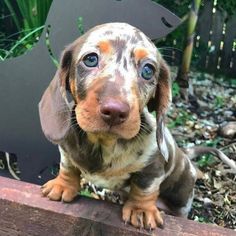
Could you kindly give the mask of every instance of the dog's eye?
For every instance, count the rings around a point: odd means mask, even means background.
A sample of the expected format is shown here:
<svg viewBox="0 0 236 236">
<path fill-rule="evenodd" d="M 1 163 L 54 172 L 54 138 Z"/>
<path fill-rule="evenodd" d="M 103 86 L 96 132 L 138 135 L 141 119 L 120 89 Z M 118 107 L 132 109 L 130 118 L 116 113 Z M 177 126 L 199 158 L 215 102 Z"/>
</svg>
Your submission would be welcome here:
<svg viewBox="0 0 236 236">
<path fill-rule="evenodd" d="M 145 64 L 142 68 L 141 75 L 145 80 L 149 80 L 154 76 L 155 70 L 154 66 L 150 64 Z"/>
<path fill-rule="evenodd" d="M 96 67 L 98 64 L 98 55 L 95 53 L 89 53 L 91 54 L 87 54 L 85 57 L 84 55 L 83 62 L 87 67 Z"/>
</svg>

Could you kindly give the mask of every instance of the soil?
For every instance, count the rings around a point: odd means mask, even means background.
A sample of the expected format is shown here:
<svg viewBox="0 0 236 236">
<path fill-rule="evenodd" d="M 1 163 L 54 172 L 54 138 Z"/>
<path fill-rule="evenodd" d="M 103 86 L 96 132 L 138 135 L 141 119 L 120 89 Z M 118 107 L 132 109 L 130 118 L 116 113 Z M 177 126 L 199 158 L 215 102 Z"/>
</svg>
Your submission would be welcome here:
<svg viewBox="0 0 236 236">
<path fill-rule="evenodd" d="M 197 73 L 191 73 L 190 78 L 191 83 L 190 88 L 190 96 L 188 102 L 182 100 L 178 92 L 173 101 L 168 117 L 168 121 L 171 131 L 179 146 L 186 147 L 197 145 L 211 146 L 216 147 L 221 150 L 231 159 L 236 161 L 236 86 L 232 85 L 232 81 L 214 77 L 209 74 Z M 236 175 L 231 171 L 229 167 L 216 157 L 207 155 L 194 159 L 195 165 L 202 171 L 202 178 L 197 180 L 195 191 L 195 195 L 192 209 L 189 215 L 189 219 L 201 222 L 212 223 L 227 228 L 236 229 Z M 220 131 L 223 126 L 231 122 L 234 126 L 233 130 L 231 126 L 231 132 L 228 136 Z M 224 137 L 220 135 L 224 134 Z"/>
</svg>

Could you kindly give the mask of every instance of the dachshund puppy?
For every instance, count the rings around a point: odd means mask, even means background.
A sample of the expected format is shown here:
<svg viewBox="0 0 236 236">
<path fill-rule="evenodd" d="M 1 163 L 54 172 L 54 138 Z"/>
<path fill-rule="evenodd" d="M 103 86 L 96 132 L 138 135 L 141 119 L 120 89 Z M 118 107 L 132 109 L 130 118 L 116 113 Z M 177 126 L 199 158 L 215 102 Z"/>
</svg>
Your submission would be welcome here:
<svg viewBox="0 0 236 236">
<path fill-rule="evenodd" d="M 95 27 L 66 47 L 62 55 L 59 69 L 43 95 L 39 105 L 40 118 L 43 132 L 50 141 L 58 145 L 61 157 L 59 176 L 45 184 L 42 188 L 42 194 L 52 200 L 72 201 L 80 189 L 81 176 L 95 185 L 113 190 L 124 189 L 128 191 L 128 198 L 123 207 L 122 217 L 125 222 L 129 222 L 136 227 L 154 228 L 163 225 L 163 219 L 157 207 L 157 203 L 161 198 L 172 214 L 186 217 L 190 209 L 193 197 L 193 190 L 196 179 L 196 171 L 186 154 L 178 147 L 164 123 L 164 119 L 171 100 L 171 85 L 169 68 L 155 46 L 147 36 L 136 28 L 125 23 L 109 23 Z M 150 113 L 156 111 L 156 118 Z"/>
</svg>

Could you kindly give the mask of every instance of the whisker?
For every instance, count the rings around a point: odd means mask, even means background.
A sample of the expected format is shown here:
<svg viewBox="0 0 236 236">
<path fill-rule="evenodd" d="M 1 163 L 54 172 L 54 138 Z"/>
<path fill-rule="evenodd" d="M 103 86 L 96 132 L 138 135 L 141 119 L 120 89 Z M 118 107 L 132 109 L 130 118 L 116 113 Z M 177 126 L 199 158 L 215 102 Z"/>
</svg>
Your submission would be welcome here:
<svg viewBox="0 0 236 236">
<path fill-rule="evenodd" d="M 183 50 L 178 48 L 172 47 L 161 47 L 156 49 L 161 50 L 171 50 L 169 51 L 175 50 L 181 52 L 183 52 Z"/>
</svg>

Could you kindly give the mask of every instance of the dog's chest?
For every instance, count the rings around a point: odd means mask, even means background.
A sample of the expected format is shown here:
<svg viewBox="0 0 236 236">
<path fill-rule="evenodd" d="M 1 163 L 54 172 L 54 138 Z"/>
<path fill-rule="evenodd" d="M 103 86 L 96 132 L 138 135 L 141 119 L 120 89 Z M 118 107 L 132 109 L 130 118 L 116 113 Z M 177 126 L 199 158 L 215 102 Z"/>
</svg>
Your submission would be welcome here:
<svg viewBox="0 0 236 236">
<path fill-rule="evenodd" d="M 98 186 L 111 189 L 119 189 L 127 185 L 130 178 L 132 174 L 143 169 L 147 164 L 152 155 L 157 149 L 155 138 L 151 135 L 142 143 L 137 143 L 134 145 L 123 147 L 122 145 L 118 145 L 114 148 L 104 147 L 102 148 L 102 152 L 103 164 L 101 170 L 92 173 L 81 168 L 82 175 L 86 180 Z"/>
</svg>

